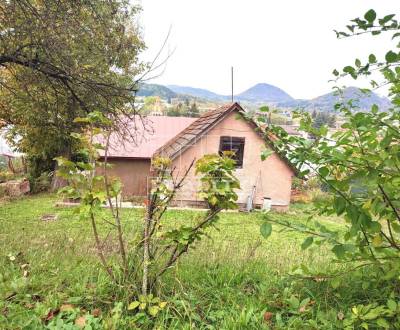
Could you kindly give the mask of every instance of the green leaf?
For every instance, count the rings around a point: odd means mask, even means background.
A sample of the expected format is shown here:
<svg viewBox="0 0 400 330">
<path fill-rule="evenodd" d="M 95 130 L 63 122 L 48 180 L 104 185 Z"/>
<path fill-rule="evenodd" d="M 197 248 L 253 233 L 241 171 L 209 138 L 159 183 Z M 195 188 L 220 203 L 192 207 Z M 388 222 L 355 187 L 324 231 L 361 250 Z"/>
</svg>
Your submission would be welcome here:
<svg viewBox="0 0 400 330">
<path fill-rule="evenodd" d="M 395 17 L 395 14 L 389 14 L 391 15 L 386 15 L 384 18 L 379 20 L 379 24 L 382 25 L 384 25 Z"/>
<path fill-rule="evenodd" d="M 261 154 L 261 160 L 263 161 L 268 158 L 268 157 L 274 153 L 272 150 L 271 150 L 265 149 L 267 150 L 263 150 Z"/>
<path fill-rule="evenodd" d="M 335 289 L 339 287 L 341 283 L 341 281 L 340 277 L 335 277 L 335 279 L 334 277 L 330 283 L 332 287 L 333 288 Z"/>
<path fill-rule="evenodd" d="M 339 196 L 335 197 L 333 205 L 335 212 L 336 210 L 337 215 L 341 215 L 344 211 L 346 207 L 346 201 L 343 197 Z"/>
<path fill-rule="evenodd" d="M 371 23 L 375 20 L 377 15 L 376 16 L 376 12 L 372 9 L 371 9 L 365 13 L 364 18 L 370 23 Z"/>
<path fill-rule="evenodd" d="M 261 235 L 265 238 L 267 238 L 271 235 L 272 231 L 272 225 L 269 223 L 266 222 L 262 224 L 260 228 Z"/>
<path fill-rule="evenodd" d="M 396 233 L 400 233 L 400 225 L 396 223 L 392 223 L 392 227 L 393 229 Z"/>
<path fill-rule="evenodd" d="M 385 58 L 388 64 L 389 63 L 393 63 L 397 61 L 398 60 L 398 56 L 395 52 L 391 51 L 390 51 L 386 53 Z"/>
<path fill-rule="evenodd" d="M 392 39 L 396 38 L 400 36 L 400 32 L 396 32 L 398 33 L 393 34 Z"/>
<path fill-rule="evenodd" d="M 302 250 L 304 250 L 308 248 L 313 242 L 313 237 L 309 236 L 311 237 L 307 237 L 303 242 L 301 246 Z"/>
<path fill-rule="evenodd" d="M 377 320 L 377 324 L 380 328 L 381 327 L 385 329 L 389 329 L 390 327 L 390 326 L 389 322 L 382 318 L 380 318 Z"/>
<path fill-rule="evenodd" d="M 328 175 L 329 173 L 329 169 L 326 167 L 321 167 L 320 169 L 319 167 L 319 171 L 318 169 L 320 175 L 323 177 L 329 176 Z"/>
<path fill-rule="evenodd" d="M 138 301 L 134 301 L 130 303 L 128 307 L 128 310 L 133 310 L 137 308 L 140 304 L 140 302 Z"/>
<path fill-rule="evenodd" d="M 390 299 L 387 301 L 387 305 L 390 310 L 395 311 L 396 311 L 397 307 L 397 303 L 394 300 Z"/>
<path fill-rule="evenodd" d="M 340 259 L 344 258 L 346 250 L 345 250 L 344 246 L 340 244 L 341 245 L 335 245 L 332 249 L 332 253 L 333 251 L 335 255 L 336 255 L 338 259 Z"/>
<path fill-rule="evenodd" d="M 377 60 L 375 55 L 374 54 L 370 54 L 368 60 L 370 64 L 376 63 Z"/>
</svg>

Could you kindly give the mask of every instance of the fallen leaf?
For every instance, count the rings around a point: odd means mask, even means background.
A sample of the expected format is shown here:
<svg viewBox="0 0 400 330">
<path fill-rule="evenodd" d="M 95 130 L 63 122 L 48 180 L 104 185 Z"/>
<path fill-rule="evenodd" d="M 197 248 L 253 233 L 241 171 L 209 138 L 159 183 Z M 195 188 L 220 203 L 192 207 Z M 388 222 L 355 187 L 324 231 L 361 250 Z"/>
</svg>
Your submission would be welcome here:
<svg viewBox="0 0 400 330">
<path fill-rule="evenodd" d="M 302 313 L 304 313 L 306 310 L 305 306 L 303 306 L 299 308 L 299 312 Z"/>
<path fill-rule="evenodd" d="M 95 317 L 99 317 L 101 314 L 101 310 L 99 308 L 97 308 L 95 309 L 90 313 Z"/>
<path fill-rule="evenodd" d="M 48 313 L 43 319 L 43 321 L 47 322 L 53 319 L 60 311 L 60 309 L 56 308 L 58 309 L 50 310 Z"/>
<path fill-rule="evenodd" d="M 269 322 L 267 323 L 271 322 L 272 316 L 273 318 L 273 313 L 271 312 L 267 312 L 269 311 L 265 312 L 263 317 L 264 319 L 264 321 Z"/>
<path fill-rule="evenodd" d="M 80 328 L 84 328 L 86 323 L 86 319 L 85 316 L 80 316 L 82 317 L 78 317 L 75 321 L 75 325 L 79 327 Z"/>
<path fill-rule="evenodd" d="M 41 296 L 37 294 L 33 294 L 31 297 L 32 300 L 35 301 L 41 301 L 42 300 Z"/>
<path fill-rule="evenodd" d="M 70 311 L 74 309 L 74 306 L 70 304 L 63 304 L 62 306 L 61 304 L 60 311 L 62 312 L 66 311 Z"/>
</svg>

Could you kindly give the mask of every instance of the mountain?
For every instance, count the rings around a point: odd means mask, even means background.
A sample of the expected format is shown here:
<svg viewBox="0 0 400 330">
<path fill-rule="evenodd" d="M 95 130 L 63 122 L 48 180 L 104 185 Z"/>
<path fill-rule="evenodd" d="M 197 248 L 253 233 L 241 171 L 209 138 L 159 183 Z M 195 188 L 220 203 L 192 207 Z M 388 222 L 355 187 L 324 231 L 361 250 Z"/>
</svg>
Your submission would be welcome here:
<svg viewBox="0 0 400 330">
<path fill-rule="evenodd" d="M 142 83 L 144 84 L 141 84 L 138 91 L 136 95 L 139 96 L 158 96 L 165 99 L 174 98 L 178 96 L 175 92 L 165 86 L 156 84 L 148 84 Z"/>
<path fill-rule="evenodd" d="M 344 89 L 343 95 L 344 100 L 354 100 L 353 105 L 357 107 L 361 110 L 367 110 L 371 109 L 372 105 L 375 104 L 382 110 L 386 110 L 391 107 L 391 102 L 388 98 L 379 96 L 379 95 L 373 92 L 369 93 L 365 93 L 361 92 L 359 88 L 355 87 L 349 87 Z M 292 108 L 302 108 L 306 110 L 310 111 L 317 109 L 321 111 L 330 112 L 334 111 L 334 105 L 340 101 L 340 96 L 335 92 L 331 92 L 315 98 L 310 100 L 293 100 L 291 101 L 278 103 L 277 106 Z"/>
<path fill-rule="evenodd" d="M 236 99 L 246 101 L 259 103 L 260 102 L 274 103 L 277 102 L 286 102 L 294 100 L 290 95 L 281 89 L 275 86 L 268 84 L 264 83 L 260 83 L 255 85 L 247 90 L 235 96 Z"/>
<path fill-rule="evenodd" d="M 177 94 L 188 95 L 199 98 L 221 101 L 227 99 L 227 97 L 222 95 L 220 95 L 205 89 L 191 87 L 175 85 L 167 85 L 168 88 Z"/>
<path fill-rule="evenodd" d="M 321 111 L 332 112 L 336 103 L 341 100 L 335 92 L 328 93 L 309 100 L 301 99 L 295 99 L 283 90 L 275 86 L 264 83 L 258 83 L 247 90 L 234 96 L 235 100 L 243 102 L 247 105 L 257 108 L 262 104 L 267 104 L 284 108 L 302 108 L 309 111 L 316 109 Z M 154 84 L 142 84 L 137 94 L 139 96 L 159 96 L 165 99 L 186 96 L 190 96 L 202 99 L 219 102 L 230 102 L 230 96 L 221 95 L 205 89 L 190 87 L 186 86 L 170 85 L 166 86 Z M 374 103 L 382 110 L 386 110 L 391 107 L 391 102 L 388 98 L 380 96 L 373 92 L 367 94 L 362 92 L 356 87 L 349 87 L 344 90 L 344 98 L 347 100 L 351 99 L 355 100 L 353 104 L 357 106 L 361 110 L 369 110 Z"/>
<path fill-rule="evenodd" d="M 361 110 L 367 110 L 371 109 L 372 105 L 375 104 L 382 110 L 387 110 L 391 106 L 391 102 L 388 98 L 379 96 L 379 95 L 373 92 L 369 93 L 365 93 L 361 92 L 359 88 L 355 87 L 349 87 L 344 90 L 343 95 L 344 99 L 348 100 L 352 99 L 355 100 L 353 104 Z M 335 93 L 336 92 L 333 92 L 320 96 L 309 101 L 309 106 L 312 106 L 314 108 L 319 108 L 326 111 L 333 111 L 334 104 L 340 101 L 340 96 Z"/>
<path fill-rule="evenodd" d="M 239 94 L 234 96 L 235 100 L 250 102 L 257 102 L 255 103 L 266 102 L 272 103 L 279 102 L 285 102 L 293 100 L 291 96 L 281 89 L 275 86 L 268 84 L 264 83 L 260 83 L 255 85 L 247 90 Z M 217 101 L 229 101 L 230 96 L 222 95 L 215 93 L 205 89 L 184 86 L 172 85 L 166 86 L 178 94 L 187 95 L 200 98 Z"/>
</svg>

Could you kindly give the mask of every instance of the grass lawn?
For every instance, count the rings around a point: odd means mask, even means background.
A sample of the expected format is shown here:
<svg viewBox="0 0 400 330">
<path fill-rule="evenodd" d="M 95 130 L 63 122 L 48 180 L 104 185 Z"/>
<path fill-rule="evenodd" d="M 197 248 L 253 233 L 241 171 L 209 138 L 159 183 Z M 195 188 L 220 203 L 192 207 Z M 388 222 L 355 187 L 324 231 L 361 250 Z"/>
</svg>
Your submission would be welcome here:
<svg viewBox="0 0 400 330">
<path fill-rule="evenodd" d="M 168 301 L 167 308 L 154 319 L 147 322 L 142 328 L 174 329 L 268 329 L 270 324 L 275 329 L 334 329 L 338 327 L 337 312 L 348 307 L 345 302 L 351 300 L 353 287 L 349 283 L 333 290 L 329 282 L 299 279 L 288 275 L 294 267 L 306 264 L 314 271 L 334 270 L 338 265 L 331 263 L 332 257 L 329 247 L 324 246 L 301 250 L 302 235 L 291 232 L 278 232 L 276 225 L 270 239 L 261 238 L 259 227 L 263 220 L 263 214 L 223 213 L 215 231 L 210 232 L 210 237 L 202 240 L 164 278 L 161 293 L 164 300 Z M 94 313 L 99 323 L 103 322 L 99 328 L 108 328 L 104 325 L 117 301 L 118 292 L 109 283 L 97 260 L 89 224 L 75 216 L 72 208 L 55 208 L 56 195 L 38 195 L 0 204 L 0 329 L 42 329 L 47 326 L 43 320 L 50 311 L 69 304 L 80 309 L 70 317 L 77 318 L 79 313 Z M 128 242 L 141 233 L 137 229 L 144 212 L 139 209 L 124 209 L 123 214 L 124 224 L 128 233 L 127 237 Z M 301 204 L 292 206 L 289 212 L 281 214 L 271 212 L 270 216 L 295 222 L 306 222 L 310 208 Z M 170 210 L 166 215 L 165 223 L 191 221 L 198 212 Z M 339 218 L 323 218 L 327 227 L 339 228 L 344 225 Z M 116 245 L 115 239 L 112 232 L 107 240 L 107 254 L 112 255 Z M 46 222 L 40 219 L 43 214 L 58 214 L 58 220 Z M 271 324 L 263 320 L 266 311 L 273 313 L 273 320 Z M 300 312 L 296 302 L 308 299 L 308 303 Z M 107 235 L 109 226 L 105 222 L 101 227 L 102 236 Z M 79 329 L 73 325 L 64 329 Z"/>
</svg>

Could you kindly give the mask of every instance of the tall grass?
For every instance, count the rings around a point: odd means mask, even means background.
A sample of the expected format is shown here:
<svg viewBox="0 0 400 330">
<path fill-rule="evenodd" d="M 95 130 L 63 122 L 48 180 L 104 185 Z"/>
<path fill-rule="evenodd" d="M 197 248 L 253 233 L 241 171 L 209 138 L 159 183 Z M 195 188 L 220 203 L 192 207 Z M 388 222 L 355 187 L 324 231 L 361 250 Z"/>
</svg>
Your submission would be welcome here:
<svg viewBox="0 0 400 330">
<path fill-rule="evenodd" d="M 217 225 L 169 272 L 162 282 L 160 294 L 169 303 L 165 311 L 156 319 L 146 321 L 142 328 L 197 329 L 257 329 L 268 328 L 268 323 L 262 320 L 265 311 L 276 311 L 284 306 L 283 293 L 287 287 L 298 298 L 311 297 L 317 306 L 312 312 L 325 311 L 337 305 L 334 290 L 326 282 L 304 281 L 295 280 L 287 275 L 296 267 L 306 262 L 312 270 L 323 271 L 337 269 L 337 265 L 330 263 L 331 253 L 328 247 L 317 247 L 302 251 L 300 247 L 303 237 L 294 232 L 279 232 L 276 227 L 268 240 L 263 239 L 258 231 L 263 219 L 262 213 L 223 213 Z M 56 197 L 52 195 L 39 195 L 12 201 L 1 205 L 0 216 L 0 329 L 28 329 L 43 328 L 45 324 L 42 319 L 49 311 L 68 303 L 90 312 L 95 309 L 100 309 L 105 320 L 117 301 L 127 303 L 126 297 L 130 294 L 111 285 L 97 261 L 89 224 L 77 217 L 71 208 L 54 208 Z M 123 214 L 125 237 L 128 243 L 137 242 L 136 236 L 140 233 L 143 211 L 139 209 L 124 209 Z M 305 223 L 310 214 L 308 205 L 294 205 L 290 211 L 284 214 L 272 213 L 272 217 Z M 194 220 L 199 211 L 182 211 L 170 210 L 164 221 L 165 226 L 177 222 L 185 223 Z M 101 235 L 107 238 L 106 250 L 108 256 L 113 260 L 117 242 L 109 224 L 105 222 L 100 226 Z M 339 228 L 343 225 L 338 218 L 324 218 L 328 227 Z M 46 222 L 40 219 L 43 214 L 57 214 L 58 220 Z"/>
</svg>

